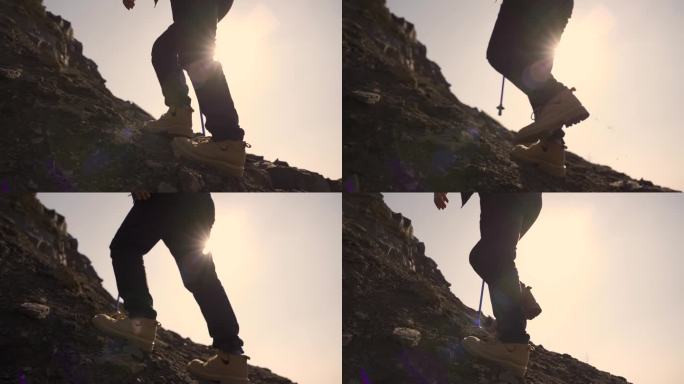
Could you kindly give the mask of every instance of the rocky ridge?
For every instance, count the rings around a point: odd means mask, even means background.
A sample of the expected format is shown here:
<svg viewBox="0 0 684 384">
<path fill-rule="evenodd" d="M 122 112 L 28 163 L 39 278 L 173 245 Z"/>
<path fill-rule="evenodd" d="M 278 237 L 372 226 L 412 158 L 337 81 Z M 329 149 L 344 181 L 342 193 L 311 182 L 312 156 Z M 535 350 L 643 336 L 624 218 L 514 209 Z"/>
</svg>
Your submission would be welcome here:
<svg viewBox="0 0 684 384">
<path fill-rule="evenodd" d="M 478 312 L 465 306 L 450 290 L 450 286 L 434 261 L 425 255 L 426 245 L 413 236 L 411 220 L 389 209 L 379 194 L 345 194 L 343 201 L 343 383 L 409 384 L 420 383 L 445 384 L 517 384 L 524 382 L 514 378 L 511 374 L 485 362 L 471 358 L 460 346 L 460 340 L 468 334 L 491 340 L 495 335 L 494 320 L 488 317 L 484 318 L 482 328 L 475 327 Z M 526 381 L 527 384 L 627 384 L 625 379 L 599 370 L 568 355 L 548 351 L 541 345 L 534 345 Z"/>
<path fill-rule="evenodd" d="M 668 190 L 645 180 L 635 180 L 606 166 L 593 164 L 572 153 L 567 154 L 568 176 L 564 180 L 545 175 L 532 167 L 521 167 L 509 159 L 514 134 L 485 113 L 461 103 L 452 92 L 438 65 L 427 58 L 427 48 L 418 41 L 415 26 L 408 21 L 391 13 L 384 0 L 344 0 L 343 5 L 343 176 L 346 191 L 500 191 L 659 191 Z"/>
<path fill-rule="evenodd" d="M 282 160 L 268 161 L 257 155 L 248 155 L 245 177 L 241 179 L 226 177 L 211 169 L 180 160 L 173 155 L 168 138 L 142 134 L 139 128 L 153 117 L 136 105 L 116 98 L 108 89 L 94 62 L 83 56 L 83 46 L 74 36 L 73 28 L 69 22 L 45 10 L 42 0 L 0 0 L 0 124 L 3 134 L 0 138 L 0 191 L 120 191 L 145 190 L 162 192 L 185 191 L 307 191 L 320 192 L 341 190 L 341 184 L 316 173 L 292 167 Z"/>
<path fill-rule="evenodd" d="M 154 352 L 147 354 L 100 334 L 89 322 L 96 313 L 112 313 L 115 309 L 115 299 L 101 286 L 101 281 L 87 257 L 79 253 L 77 240 L 69 235 L 64 217 L 52 210 L 46 208 L 31 194 L 12 196 L 0 193 L 0 295 L 0 383 L 156 383 L 195 383 L 185 371 L 185 364 L 194 358 L 208 358 L 213 352 L 206 346 L 198 344 L 169 330 L 160 329 Z M 250 382 L 258 384 L 293 384 L 290 380 L 281 377 L 264 368 L 253 367 L 250 371 Z"/>
</svg>

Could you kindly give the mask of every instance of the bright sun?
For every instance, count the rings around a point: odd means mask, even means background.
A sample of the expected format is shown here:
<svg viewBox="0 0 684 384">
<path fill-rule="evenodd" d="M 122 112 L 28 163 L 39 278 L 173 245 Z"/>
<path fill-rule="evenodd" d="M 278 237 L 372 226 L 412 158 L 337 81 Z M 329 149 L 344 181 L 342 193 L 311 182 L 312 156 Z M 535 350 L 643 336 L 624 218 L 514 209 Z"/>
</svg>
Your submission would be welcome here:
<svg viewBox="0 0 684 384">
<path fill-rule="evenodd" d="M 615 20 L 610 10 L 603 5 L 595 5 L 589 12 L 581 14 L 576 13 L 570 21 L 556 52 L 554 72 L 558 74 L 560 78 L 568 78 L 581 79 L 585 82 L 593 82 L 601 79 L 607 72 L 610 67 L 610 49 L 609 39 L 615 27 Z"/>
</svg>

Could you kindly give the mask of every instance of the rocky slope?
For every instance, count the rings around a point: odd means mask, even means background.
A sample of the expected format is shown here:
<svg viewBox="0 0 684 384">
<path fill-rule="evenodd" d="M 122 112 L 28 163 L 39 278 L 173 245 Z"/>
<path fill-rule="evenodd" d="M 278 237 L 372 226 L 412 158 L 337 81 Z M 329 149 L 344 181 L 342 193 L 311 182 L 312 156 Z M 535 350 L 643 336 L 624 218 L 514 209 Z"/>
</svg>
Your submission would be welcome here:
<svg viewBox="0 0 684 384">
<path fill-rule="evenodd" d="M 381 195 L 369 194 L 345 194 L 343 204 L 343 383 L 408 384 L 422 383 L 443 384 L 488 384 L 512 384 L 520 382 L 506 372 L 479 360 L 474 360 L 465 353 L 460 344 L 462 337 L 474 334 L 488 339 L 494 336 L 493 318 L 484 318 L 482 330 L 476 327 L 477 312 L 467 307 L 450 291 L 448 283 L 433 260 L 425 255 L 425 245 L 413 236 L 413 228 L 409 219 L 391 211 L 384 203 Z M 532 354 L 526 381 L 529 384 L 627 384 L 625 379 L 598 370 L 567 355 L 549 351 L 537 344 Z"/>
<path fill-rule="evenodd" d="M 114 312 L 115 301 L 103 287 L 88 258 L 77 251 L 78 242 L 68 234 L 63 216 L 45 208 L 31 193 L 13 197 L 0 193 L 0 295 L 0 382 L 15 383 L 194 383 L 185 372 L 185 364 L 194 357 L 209 357 L 211 350 L 169 330 L 160 330 L 154 352 L 148 355 L 99 334 L 89 322 L 95 313 Z M 292 384 L 290 380 L 278 376 L 263 368 L 252 368 L 250 377 L 253 384 Z"/>
<path fill-rule="evenodd" d="M 282 161 L 271 162 L 250 154 L 244 179 L 227 178 L 210 169 L 178 160 L 173 156 L 168 139 L 140 134 L 139 126 L 153 118 L 134 104 L 118 99 L 107 89 L 95 63 L 82 55 L 83 46 L 76 40 L 70 23 L 46 11 L 41 0 L 0 0 L 0 128 L 4 134 L 0 137 L 0 189 L 6 191 L 38 190 L 43 191 L 129 191 L 134 190 L 167 191 L 272 191 L 276 190 L 299 191 L 327 191 L 341 189 L 339 183 L 312 172 L 295 168 Z"/>
<path fill-rule="evenodd" d="M 344 0 L 343 5 L 343 148 L 345 189 L 349 191 L 432 191 L 437 190 L 466 191 L 660 191 L 664 189 L 644 180 L 635 180 L 606 166 L 593 164 L 572 153 L 568 153 L 568 177 L 564 180 L 544 175 L 532 168 L 519 166 L 510 160 L 512 133 L 486 114 L 463 104 L 454 96 L 438 65 L 426 58 L 426 47 L 417 40 L 415 27 L 409 22 L 390 13 L 384 0 Z"/>
</svg>

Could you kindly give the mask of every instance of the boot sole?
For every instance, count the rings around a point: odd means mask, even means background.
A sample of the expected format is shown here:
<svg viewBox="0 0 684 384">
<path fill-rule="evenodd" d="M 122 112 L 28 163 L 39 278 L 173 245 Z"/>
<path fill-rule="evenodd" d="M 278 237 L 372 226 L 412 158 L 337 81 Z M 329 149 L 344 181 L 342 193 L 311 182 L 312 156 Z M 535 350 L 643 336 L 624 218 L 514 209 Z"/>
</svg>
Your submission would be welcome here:
<svg viewBox="0 0 684 384">
<path fill-rule="evenodd" d="M 520 378 L 524 378 L 527 368 L 522 368 L 518 365 L 507 360 L 502 360 L 498 358 L 484 354 L 476 352 L 468 347 L 468 343 L 462 343 L 463 348 L 472 356 L 480 358 L 497 364 L 507 369 L 517 377 Z"/>
<path fill-rule="evenodd" d="M 196 380 L 200 381 L 200 384 L 204 384 L 201 382 L 205 382 L 208 384 L 220 383 L 221 384 L 250 384 L 249 379 L 233 378 L 218 378 L 209 376 L 205 376 L 198 374 L 194 372 L 189 372 L 192 378 Z"/>
<path fill-rule="evenodd" d="M 577 124 L 589 118 L 590 114 L 584 106 L 578 106 L 557 120 L 543 125 L 534 123 L 525 127 L 518 132 L 514 139 L 514 144 L 532 143 L 545 137 L 557 130 L 558 124 L 561 124 L 561 128 L 564 126 L 569 127 Z"/>
<path fill-rule="evenodd" d="M 517 155 L 515 151 L 511 153 L 511 158 L 515 161 L 521 162 L 527 164 L 533 165 L 539 167 L 544 173 L 560 178 L 566 178 L 567 170 L 565 166 L 560 166 L 546 162 L 528 158 L 521 155 Z"/>
<path fill-rule="evenodd" d="M 150 129 L 146 127 L 148 126 L 143 126 L 141 130 L 145 133 L 152 134 L 169 136 L 174 137 L 184 137 L 191 138 L 195 135 L 192 130 L 192 127 L 188 128 L 174 127 L 165 127 L 162 129 Z"/>
<path fill-rule="evenodd" d="M 119 339 L 122 339 L 130 343 L 136 347 L 146 352 L 151 353 L 154 348 L 154 340 L 151 344 L 148 340 L 137 337 L 128 333 L 123 332 L 110 328 L 102 326 L 98 322 L 93 322 L 94 326 L 99 330 L 105 334 L 109 336 L 115 337 Z"/>
<path fill-rule="evenodd" d="M 172 148 L 176 157 L 182 157 L 200 164 L 212 166 L 220 171 L 223 175 L 240 178 L 244 176 L 244 166 L 241 167 L 228 164 L 224 162 L 216 160 L 197 157 L 192 151 L 186 150 L 185 145 L 179 144 L 174 140 L 172 143 Z"/>
</svg>

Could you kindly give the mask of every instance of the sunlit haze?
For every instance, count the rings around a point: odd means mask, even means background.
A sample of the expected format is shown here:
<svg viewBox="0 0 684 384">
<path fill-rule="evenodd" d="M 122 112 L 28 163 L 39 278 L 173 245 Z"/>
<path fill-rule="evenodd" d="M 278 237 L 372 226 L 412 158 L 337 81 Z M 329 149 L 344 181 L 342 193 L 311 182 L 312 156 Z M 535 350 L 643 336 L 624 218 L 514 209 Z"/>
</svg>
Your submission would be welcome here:
<svg viewBox="0 0 684 384">
<path fill-rule="evenodd" d="M 681 170 L 684 155 L 680 148 L 681 124 L 680 110 L 684 97 L 682 89 L 681 69 L 684 65 L 684 38 L 681 23 L 684 18 L 684 3 L 676 0 L 631 1 L 609 0 L 588 1 L 575 0 L 575 10 L 557 51 L 554 72 L 557 78 L 568 86 L 577 88 L 577 94 L 593 115 L 589 120 L 568 130 L 566 139 L 569 150 L 591 161 L 610 166 L 635 178 L 643 178 L 671 188 L 684 189 L 684 174 Z M 388 0 L 388 6 L 394 13 L 415 23 L 419 40 L 427 46 L 428 57 L 439 64 L 455 95 L 466 104 L 483 110 L 509 128 L 515 131 L 530 123 L 531 108 L 525 95 L 508 82 L 504 104 L 506 109 L 502 117 L 496 116 L 502 77 L 486 61 L 486 50 L 501 2 L 477 0 Z"/>
<path fill-rule="evenodd" d="M 684 355 L 684 332 L 680 324 L 684 313 L 684 283 L 680 277 L 684 267 L 681 236 L 684 231 L 684 195 L 678 194 L 544 194 L 542 212 L 537 221 L 519 243 L 516 262 L 522 281 L 533 287 L 533 292 L 544 312 L 527 326 L 533 342 L 553 351 L 569 354 L 602 370 L 625 377 L 634 384 L 673 384 L 681 382 L 684 372 L 681 360 Z M 435 260 L 451 287 L 452 292 L 471 308 L 478 308 L 481 281 L 468 262 L 469 252 L 479 239 L 479 200 L 476 195 L 462 210 L 460 195 L 449 193 L 450 207 L 442 212 L 434 207 L 432 194 L 384 194 L 389 207 L 412 219 L 415 236 L 426 244 L 426 256 Z M 492 312 L 486 292 L 483 311 L 491 316 Z"/>
<path fill-rule="evenodd" d="M 234 308 L 241 328 L 240 335 L 245 342 L 245 351 L 254 365 L 266 367 L 300 384 L 341 383 L 341 196 L 337 194 L 213 194 L 217 217 L 208 246 L 213 255 L 218 275 Z M 132 205 L 132 199 L 126 194 L 40 194 L 39 199 L 47 206 L 65 215 L 69 232 L 79 240 L 79 251 L 89 257 L 105 288 L 116 298 L 117 292 L 108 246 L 113 236 Z M 184 288 L 176 264 L 161 241 L 144 259 L 150 289 L 161 326 L 206 345 L 211 343 L 204 319 L 192 295 Z"/>
<path fill-rule="evenodd" d="M 326 177 L 337 178 L 341 177 L 341 2 L 337 0 L 237 0 L 229 14 L 219 25 L 215 56 L 222 64 L 246 135 L 245 140 L 254 146 L 251 151 L 270 160 L 280 159 L 292 165 L 321 173 Z M 155 9 L 152 0 L 138 0 L 135 10 L 127 11 L 121 1 L 45 0 L 46 8 L 72 22 L 76 38 L 84 43 L 84 54 L 96 62 L 111 91 L 120 98 L 133 101 L 156 118 L 167 110 L 151 62 L 151 49 L 155 40 L 172 22 L 170 1 L 161 0 Z M 200 132 L 200 118 L 195 113 L 194 131 Z M 194 110 L 198 111 L 195 95 L 191 89 Z"/>
</svg>

